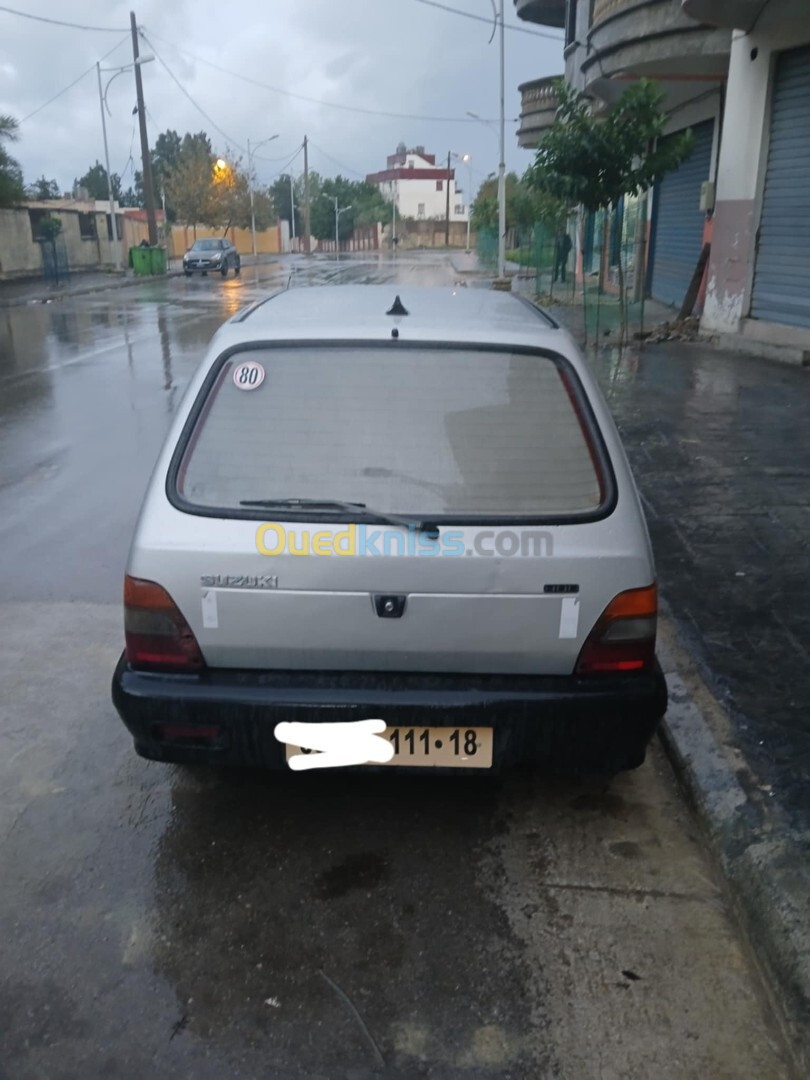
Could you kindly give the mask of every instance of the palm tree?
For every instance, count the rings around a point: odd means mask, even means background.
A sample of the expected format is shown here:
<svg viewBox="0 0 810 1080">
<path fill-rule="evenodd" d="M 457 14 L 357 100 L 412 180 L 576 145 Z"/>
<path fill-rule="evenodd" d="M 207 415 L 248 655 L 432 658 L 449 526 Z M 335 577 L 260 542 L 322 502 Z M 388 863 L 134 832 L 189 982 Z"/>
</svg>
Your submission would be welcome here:
<svg viewBox="0 0 810 1080">
<path fill-rule="evenodd" d="M 24 197 L 23 180 L 21 168 L 18 163 L 7 151 L 3 143 L 16 141 L 18 137 L 18 122 L 13 116 L 0 114 L 0 205 L 8 205 L 21 201 Z"/>
</svg>

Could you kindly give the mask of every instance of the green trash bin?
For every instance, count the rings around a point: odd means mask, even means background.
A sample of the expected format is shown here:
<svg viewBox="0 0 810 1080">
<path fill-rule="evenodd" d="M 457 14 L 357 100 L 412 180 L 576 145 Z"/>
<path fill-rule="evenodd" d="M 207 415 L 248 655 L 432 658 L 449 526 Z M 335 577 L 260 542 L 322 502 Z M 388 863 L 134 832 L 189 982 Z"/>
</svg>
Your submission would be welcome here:
<svg viewBox="0 0 810 1080">
<path fill-rule="evenodd" d="M 152 272 L 151 249 L 145 247 L 137 246 L 130 248 L 130 260 L 135 276 L 149 276 Z"/>
<path fill-rule="evenodd" d="M 166 273 L 167 264 L 166 255 L 166 250 L 162 247 L 156 246 L 148 249 L 150 265 L 150 272 L 154 275 L 162 275 Z"/>
</svg>

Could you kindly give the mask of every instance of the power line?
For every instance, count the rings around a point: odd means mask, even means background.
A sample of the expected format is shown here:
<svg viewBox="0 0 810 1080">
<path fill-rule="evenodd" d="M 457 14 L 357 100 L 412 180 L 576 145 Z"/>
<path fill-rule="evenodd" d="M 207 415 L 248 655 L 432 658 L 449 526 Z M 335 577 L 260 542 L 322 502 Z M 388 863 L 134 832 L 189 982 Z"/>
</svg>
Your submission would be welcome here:
<svg viewBox="0 0 810 1080">
<path fill-rule="evenodd" d="M 303 150 L 303 142 L 297 149 L 290 159 L 286 162 L 284 166 L 266 182 L 266 186 L 270 186 L 271 183 L 279 177 L 283 175 Z M 257 155 L 253 155 L 255 159 Z"/>
<path fill-rule="evenodd" d="M 350 173 L 364 180 L 365 180 L 365 175 L 359 173 L 355 170 L 338 161 L 316 144 L 310 138 L 309 144 L 322 155 L 343 171 Z"/>
<path fill-rule="evenodd" d="M 185 88 L 162 58 L 153 44 L 141 28 L 140 35 L 149 46 L 157 59 L 183 94 L 200 113 L 211 126 L 215 130 L 225 139 L 229 146 L 237 149 L 244 153 L 245 149 L 235 140 L 230 137 L 223 129 L 219 127 L 205 111 Z"/>
<path fill-rule="evenodd" d="M 417 0 L 415 1 L 445 12 L 477 21 L 485 23 L 491 27 L 494 23 L 491 18 L 461 10 L 442 3 L 437 0 Z M 535 30 L 515 24 L 504 22 L 505 29 L 551 40 L 562 43 L 563 38 L 551 32 Z"/>
<path fill-rule="evenodd" d="M 231 77 L 268 91 L 323 107 L 361 114 L 396 119 L 411 120 L 424 122 L 473 123 L 480 121 L 467 117 L 430 116 L 400 113 L 354 106 L 315 98 L 271 85 L 241 73 L 230 70 L 185 49 L 163 37 L 150 31 L 154 37 L 175 49 L 178 53 Z"/>
<path fill-rule="evenodd" d="M 259 160 L 270 163 L 275 163 L 287 159 L 290 155 L 287 153 L 272 157 L 270 157 L 253 152 L 252 156 L 253 160 Z M 297 156 L 303 147 L 303 144 L 299 144 L 298 148 L 294 152 L 293 157 Z"/>
<path fill-rule="evenodd" d="M 133 151 L 137 122 L 133 121 L 130 146 L 128 158 L 123 168 L 119 174 L 119 180 L 121 188 L 123 189 L 123 184 L 129 169 L 132 165 L 133 177 L 134 182 L 134 174 L 135 170 L 134 165 Z"/>
<path fill-rule="evenodd" d="M 87 31 L 91 31 L 117 33 L 129 33 L 129 29 L 121 28 L 92 26 L 59 20 L 22 11 L 8 7 L 4 5 L 0 5 L 0 11 L 10 14 L 48 24 Z"/>
<path fill-rule="evenodd" d="M 95 69 L 97 63 L 94 63 L 80 75 L 56 94 L 30 113 L 21 119 L 20 123 L 23 124 L 32 118 L 70 90 Z M 107 58 L 123 44 L 127 39 L 126 37 L 121 40 L 99 59 L 99 62 Z"/>
</svg>

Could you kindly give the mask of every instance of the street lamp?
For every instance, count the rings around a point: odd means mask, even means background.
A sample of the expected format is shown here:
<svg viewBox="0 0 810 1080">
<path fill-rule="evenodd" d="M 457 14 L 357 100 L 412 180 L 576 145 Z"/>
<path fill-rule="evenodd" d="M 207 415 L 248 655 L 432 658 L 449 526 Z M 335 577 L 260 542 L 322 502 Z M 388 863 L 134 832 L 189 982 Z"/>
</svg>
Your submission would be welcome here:
<svg viewBox="0 0 810 1080">
<path fill-rule="evenodd" d="M 278 138 L 278 133 L 268 137 L 251 147 L 251 143 L 249 137 L 247 140 L 248 164 L 248 179 L 251 219 L 252 253 L 255 261 L 257 255 L 256 242 L 254 195 L 252 158 L 256 150 L 267 143 Z"/>
<path fill-rule="evenodd" d="M 503 23 L 503 0 L 501 0 L 500 11 L 501 45 L 501 94 L 500 117 L 500 129 L 497 133 L 493 124 L 475 113 L 467 111 L 467 115 L 485 125 L 498 135 L 499 141 L 500 158 L 498 172 L 499 245 L 498 250 L 498 278 L 503 279 L 505 274 L 506 204 L 505 185 L 504 98 L 504 82 Z"/>
<path fill-rule="evenodd" d="M 336 250 L 336 259 L 339 259 L 339 225 L 340 215 L 352 209 L 351 205 L 339 209 L 339 201 L 337 196 L 333 197 L 335 209 L 335 228 Z"/>
<path fill-rule="evenodd" d="M 107 92 L 111 83 L 117 76 L 138 66 L 154 61 L 155 57 L 150 55 L 140 57 L 131 64 L 125 65 L 115 68 L 102 68 L 99 61 L 96 64 L 100 106 L 107 178 L 108 195 L 110 211 L 111 234 L 116 270 L 121 271 L 121 249 L 115 210 L 115 202 L 109 156 L 105 110 L 109 111 L 106 100 Z M 101 72 L 113 73 L 102 92 Z"/>
<path fill-rule="evenodd" d="M 290 182 L 291 216 L 291 241 L 294 242 L 296 238 L 295 227 L 295 201 L 294 178 L 291 171 L 289 178 Z M 291 248 L 295 246 L 292 242 Z"/>
<path fill-rule="evenodd" d="M 499 233 L 498 276 L 502 281 L 505 277 L 506 201 L 505 178 L 505 29 L 504 0 L 500 0 L 499 13 L 500 91 L 499 132 L 500 152 L 498 186 L 499 210 Z"/>
<path fill-rule="evenodd" d="M 467 219 L 466 254 L 470 253 L 471 208 L 472 186 L 473 185 L 472 176 L 471 155 L 467 153 L 461 154 L 452 151 L 452 155 L 459 161 L 467 165 L 468 177 Z"/>
</svg>

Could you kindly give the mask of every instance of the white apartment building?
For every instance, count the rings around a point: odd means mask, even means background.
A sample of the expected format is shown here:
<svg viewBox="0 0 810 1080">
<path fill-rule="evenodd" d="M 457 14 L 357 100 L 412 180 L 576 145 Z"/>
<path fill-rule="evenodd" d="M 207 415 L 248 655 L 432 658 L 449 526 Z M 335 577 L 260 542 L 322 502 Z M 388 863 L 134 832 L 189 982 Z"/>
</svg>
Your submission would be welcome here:
<svg viewBox="0 0 810 1080">
<path fill-rule="evenodd" d="M 401 143 L 395 154 L 388 156 L 386 170 L 367 175 L 367 181 L 377 186 L 385 200 L 395 203 L 399 216 L 421 220 L 444 220 L 446 216 L 448 187 L 450 198 L 450 221 L 466 222 L 469 210 L 464 192 L 456 186 L 455 169 L 446 167 L 446 163 L 437 165 L 435 155 L 426 153 L 422 145 L 410 150 Z"/>
</svg>

